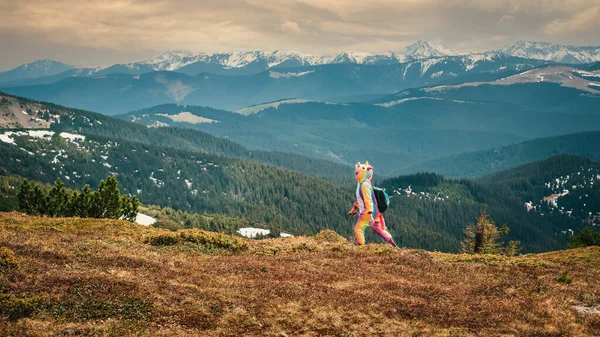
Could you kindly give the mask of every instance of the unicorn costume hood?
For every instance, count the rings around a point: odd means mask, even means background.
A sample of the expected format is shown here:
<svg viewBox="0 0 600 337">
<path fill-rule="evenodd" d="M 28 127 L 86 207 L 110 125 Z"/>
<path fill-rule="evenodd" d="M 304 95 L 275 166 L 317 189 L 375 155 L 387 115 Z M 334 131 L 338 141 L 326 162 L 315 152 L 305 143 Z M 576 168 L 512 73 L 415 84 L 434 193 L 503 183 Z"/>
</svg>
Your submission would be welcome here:
<svg viewBox="0 0 600 337">
<path fill-rule="evenodd" d="M 355 177 L 358 183 L 362 183 L 367 180 L 371 180 L 371 179 L 373 175 L 373 168 L 369 163 L 367 160 L 364 164 L 357 162 L 355 166 Z"/>
</svg>

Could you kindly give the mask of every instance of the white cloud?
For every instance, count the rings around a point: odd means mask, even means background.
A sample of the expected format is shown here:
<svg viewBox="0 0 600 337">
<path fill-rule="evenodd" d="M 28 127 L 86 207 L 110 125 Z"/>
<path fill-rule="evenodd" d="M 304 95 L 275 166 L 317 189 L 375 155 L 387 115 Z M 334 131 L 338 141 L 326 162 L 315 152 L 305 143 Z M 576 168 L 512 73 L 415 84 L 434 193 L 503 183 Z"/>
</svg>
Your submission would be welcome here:
<svg viewBox="0 0 600 337">
<path fill-rule="evenodd" d="M 568 36 L 574 34 L 579 34 L 589 32 L 595 32 L 600 36 L 600 4 L 594 7 L 584 9 L 567 18 L 554 20 L 544 26 L 546 34 L 553 36 Z"/>
<path fill-rule="evenodd" d="M 499 21 L 498 20 L 498 24 L 500 24 L 508 22 L 514 22 L 515 20 L 515 15 L 513 14 L 511 15 L 503 14 Z"/>
<path fill-rule="evenodd" d="M 296 22 L 292 21 L 288 21 L 282 24 L 281 23 L 281 28 L 286 32 L 287 32 L 295 34 L 299 34 L 303 32 L 299 25 Z"/>
</svg>

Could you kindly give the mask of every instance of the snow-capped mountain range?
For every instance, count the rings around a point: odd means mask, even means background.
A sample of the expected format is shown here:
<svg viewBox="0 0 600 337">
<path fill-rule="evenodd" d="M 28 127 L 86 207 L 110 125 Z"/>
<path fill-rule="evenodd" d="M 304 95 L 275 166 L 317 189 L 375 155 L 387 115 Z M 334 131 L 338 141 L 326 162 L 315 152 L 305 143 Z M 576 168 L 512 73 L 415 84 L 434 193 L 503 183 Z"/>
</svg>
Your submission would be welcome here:
<svg viewBox="0 0 600 337">
<path fill-rule="evenodd" d="M 505 46 L 495 52 L 524 58 L 537 59 L 565 63 L 577 64 L 580 63 L 591 63 L 600 61 L 600 46 L 581 46 L 563 45 L 544 42 L 519 41 L 509 46 Z"/>
<path fill-rule="evenodd" d="M 66 77 L 101 76 L 113 73 L 123 73 L 137 75 L 153 71 L 176 71 L 191 75 L 202 73 L 217 73 L 238 72 L 235 74 L 251 74 L 277 67 L 285 68 L 347 63 L 373 65 L 387 65 L 435 58 L 467 56 L 471 58 L 483 58 L 501 54 L 530 59 L 535 59 L 561 63 L 588 63 L 600 61 L 600 47 L 579 47 L 540 42 L 519 41 L 514 44 L 495 51 L 480 53 L 451 50 L 439 44 L 426 41 L 418 41 L 399 52 L 385 52 L 381 53 L 363 52 L 343 52 L 331 55 L 317 55 L 291 51 L 258 51 L 215 53 L 195 53 L 183 50 L 168 51 L 145 61 L 94 67 L 75 67 L 49 60 L 37 61 L 0 74 L 0 83 L 7 83 L 13 81 L 12 85 L 22 85 L 19 80 L 52 76 Z"/>
<path fill-rule="evenodd" d="M 254 63 L 265 63 L 268 68 L 279 66 L 310 66 L 328 64 L 348 63 L 365 64 L 395 64 L 413 60 L 438 57 L 467 55 L 471 52 L 453 51 L 433 42 L 419 41 L 407 47 L 402 53 L 392 52 L 375 53 L 371 52 L 343 52 L 332 55 L 317 55 L 291 51 L 256 51 L 221 53 L 210 54 L 206 53 L 195 54 L 189 51 L 169 51 L 158 55 L 146 61 L 127 64 L 129 68 L 134 68 L 141 64 L 149 65 L 156 71 L 168 70 L 173 71 L 194 63 L 201 62 L 211 64 L 217 64 L 229 68 L 241 68 Z"/>
</svg>

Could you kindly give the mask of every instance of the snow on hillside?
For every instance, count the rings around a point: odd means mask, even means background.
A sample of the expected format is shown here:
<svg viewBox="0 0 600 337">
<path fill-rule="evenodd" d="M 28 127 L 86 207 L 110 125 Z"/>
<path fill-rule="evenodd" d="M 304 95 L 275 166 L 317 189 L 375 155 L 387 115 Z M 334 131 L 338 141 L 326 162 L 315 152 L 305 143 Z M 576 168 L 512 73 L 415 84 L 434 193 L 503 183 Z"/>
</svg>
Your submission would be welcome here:
<svg viewBox="0 0 600 337">
<path fill-rule="evenodd" d="M 241 235 L 248 238 L 254 238 L 258 236 L 265 236 L 269 234 L 270 234 L 270 230 L 266 229 L 256 228 L 251 227 L 248 227 L 244 228 L 240 228 L 237 232 Z M 280 237 L 286 238 L 287 237 L 292 237 L 293 235 L 285 233 L 280 233 Z"/>
<path fill-rule="evenodd" d="M 143 72 L 149 69 L 156 71 L 175 71 L 181 68 L 198 62 L 219 65 L 225 68 L 233 69 L 246 67 L 250 65 L 257 65 L 259 69 L 267 69 L 279 66 L 295 67 L 342 63 L 367 64 L 391 64 L 436 58 L 478 55 L 466 63 L 467 71 L 472 69 L 476 63 L 493 55 L 501 54 L 530 59 L 536 59 L 564 63 L 588 63 L 600 61 L 600 46 L 579 46 L 563 45 L 544 42 L 520 41 L 494 51 L 476 54 L 469 51 L 449 49 L 437 43 L 426 41 L 417 41 L 400 52 L 385 52 L 347 51 L 334 54 L 311 54 L 294 51 L 253 51 L 214 53 L 196 53 L 185 50 L 167 51 L 144 61 L 117 65 L 106 65 L 91 67 L 74 67 L 57 62 L 48 60 L 42 60 L 20 66 L 12 70 L 0 73 L 0 82 L 4 81 L 53 75 L 68 70 L 73 72 L 71 76 L 90 76 L 114 66 L 118 69 L 125 67 L 135 72 Z"/>
<path fill-rule="evenodd" d="M 563 63 L 590 63 L 600 61 L 600 46 L 580 46 L 564 45 L 545 42 L 519 41 L 511 45 L 500 48 L 497 52 L 524 58 L 537 59 L 552 61 Z"/>
<path fill-rule="evenodd" d="M 67 132 L 61 132 L 60 135 L 61 138 L 67 139 L 74 142 L 77 141 L 79 141 L 84 142 L 86 137 L 82 135 L 69 133 Z"/>
<path fill-rule="evenodd" d="M 409 59 L 423 59 L 435 57 L 452 56 L 459 56 L 471 54 L 469 51 L 456 51 L 448 49 L 441 45 L 436 43 L 425 41 L 418 41 L 413 44 L 406 47 L 404 51 L 404 58 Z"/>
<path fill-rule="evenodd" d="M 190 51 L 182 50 L 178 50 L 174 51 L 167 51 L 141 63 L 151 65 L 154 70 L 165 70 L 172 71 L 197 61 L 197 55 L 196 55 Z"/>
<path fill-rule="evenodd" d="M 519 83 L 527 83 L 546 82 L 557 83 L 565 87 L 569 87 L 588 92 L 596 95 L 600 93 L 597 87 L 600 87 L 600 82 L 593 81 L 592 78 L 600 77 L 600 71 L 592 72 L 583 72 L 587 75 L 582 75 L 582 72 L 574 68 L 565 66 L 555 66 L 551 67 L 532 69 L 513 75 L 503 78 L 497 80 L 480 82 L 470 82 L 454 85 L 444 85 L 420 89 L 426 92 L 431 93 L 442 91 L 454 90 L 462 87 L 477 86 L 486 84 L 493 85 L 511 85 Z M 379 104 L 389 104 L 393 102 Z"/>
<path fill-rule="evenodd" d="M 257 105 L 245 108 L 240 109 L 234 112 L 244 115 L 254 114 L 269 108 L 278 108 L 279 105 L 284 104 L 292 104 L 312 102 L 311 100 L 301 99 L 287 99 L 289 100 L 284 100 L 273 102 Z"/>
<path fill-rule="evenodd" d="M 190 112 L 184 111 L 173 115 L 158 113 L 157 116 L 161 116 L 166 117 L 170 119 L 175 122 L 188 123 L 192 124 L 211 123 L 216 123 L 219 121 L 211 119 L 195 115 Z"/>
<path fill-rule="evenodd" d="M 157 220 L 152 217 L 142 213 L 138 213 L 135 220 L 135 223 L 145 226 L 150 226 L 154 224 Z"/>
<path fill-rule="evenodd" d="M 281 78 L 285 78 L 300 77 L 313 73 L 315 72 L 313 71 L 306 71 L 298 73 L 286 72 L 285 73 L 281 72 L 270 71 L 270 77 L 277 79 Z"/>
<path fill-rule="evenodd" d="M 539 213 L 542 216 L 552 213 L 556 213 L 563 214 L 569 217 L 576 217 L 581 218 L 593 224 L 600 221 L 600 205 L 597 204 L 598 192 L 598 186 L 600 183 L 600 170 L 592 168 L 586 168 L 582 167 L 579 171 L 566 175 L 558 177 L 544 184 L 547 195 L 536 202 L 530 201 L 525 204 L 527 211 Z"/>
<path fill-rule="evenodd" d="M 14 136 L 21 136 L 44 139 L 45 138 L 51 138 L 55 133 L 51 131 L 41 130 L 30 130 L 26 131 L 19 131 L 15 132 L 9 131 L 0 134 L 0 141 L 11 144 L 15 144 Z"/>
<path fill-rule="evenodd" d="M 435 43 L 424 41 L 420 41 L 408 47 L 402 53 L 386 52 L 351 51 L 325 55 L 304 53 L 293 51 L 254 51 L 219 53 L 194 53 L 190 51 L 182 50 L 168 51 L 157 55 L 145 61 L 128 63 L 123 65 L 129 69 L 142 69 L 147 66 L 156 71 L 173 71 L 197 62 L 220 65 L 226 68 L 242 68 L 254 63 L 263 63 L 268 68 L 276 67 L 287 62 L 293 66 L 310 66 L 340 63 L 373 64 L 393 64 L 403 62 L 407 60 L 415 60 L 434 57 L 465 55 L 469 52 L 451 50 Z M 100 71 L 108 68 L 113 65 L 105 65 L 94 67 L 80 67 L 75 70 L 77 76 L 90 76 Z"/>
</svg>

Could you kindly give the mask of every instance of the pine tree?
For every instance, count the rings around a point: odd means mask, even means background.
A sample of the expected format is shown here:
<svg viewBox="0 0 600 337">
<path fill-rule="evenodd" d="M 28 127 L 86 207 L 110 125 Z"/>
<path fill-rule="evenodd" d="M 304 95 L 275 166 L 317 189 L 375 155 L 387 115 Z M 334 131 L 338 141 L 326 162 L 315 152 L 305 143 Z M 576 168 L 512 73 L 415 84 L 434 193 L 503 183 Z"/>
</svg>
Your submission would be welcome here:
<svg viewBox="0 0 600 337">
<path fill-rule="evenodd" d="M 465 237 L 461 243 L 461 253 L 478 254 L 494 254 L 515 255 L 520 250 L 518 241 L 510 241 L 504 248 L 500 240 L 500 234 L 508 234 L 509 228 L 504 224 L 499 230 L 498 228 L 487 212 L 487 205 L 485 205 L 475 225 L 469 224 L 465 227 L 464 232 Z"/>
<path fill-rule="evenodd" d="M 47 196 L 45 191 L 37 184 L 34 187 L 33 196 L 33 200 L 31 204 L 32 206 L 32 214 L 37 215 L 48 215 L 47 208 Z"/>
<path fill-rule="evenodd" d="M 34 191 L 31 185 L 27 179 L 22 182 L 18 195 L 19 205 L 19 209 L 23 212 L 30 215 L 36 215 L 35 211 L 34 202 Z"/>
<path fill-rule="evenodd" d="M 569 243 L 567 247 L 569 249 L 574 248 L 578 248 L 590 246 L 600 246 L 600 230 L 595 229 L 592 227 L 586 227 L 580 231 L 577 235 L 569 237 Z"/>
<path fill-rule="evenodd" d="M 67 216 L 69 207 L 69 193 L 64 186 L 60 178 L 57 178 L 54 187 L 49 191 L 47 199 L 46 209 L 48 215 L 56 217 Z"/>
<path fill-rule="evenodd" d="M 71 195 L 69 199 L 67 211 L 67 215 L 65 216 L 72 217 L 81 217 L 80 212 L 81 209 L 80 204 L 81 196 L 82 194 L 78 191 L 74 191 Z"/>
<path fill-rule="evenodd" d="M 101 181 L 98 191 L 94 193 L 94 202 L 98 208 L 93 216 L 97 218 L 118 218 L 122 215 L 121 212 L 122 208 L 121 195 L 118 186 L 117 179 L 113 176 Z"/>
<path fill-rule="evenodd" d="M 469 224 L 464 228 L 463 232 L 464 234 L 464 238 L 462 242 L 461 243 L 460 253 L 473 254 L 475 251 L 475 242 L 476 232 L 475 225 L 471 224 Z"/>
<path fill-rule="evenodd" d="M 95 214 L 94 209 L 94 192 L 92 192 L 90 186 L 86 184 L 83 188 L 82 192 L 79 196 L 78 204 L 79 210 L 79 217 L 90 217 Z"/>
<path fill-rule="evenodd" d="M 129 221 L 135 221 L 135 220 L 137 216 L 139 205 L 139 201 L 136 196 L 134 196 L 130 198 L 124 195 L 123 194 L 121 205 L 122 203 L 121 215 L 122 213 L 122 218 Z"/>
</svg>

